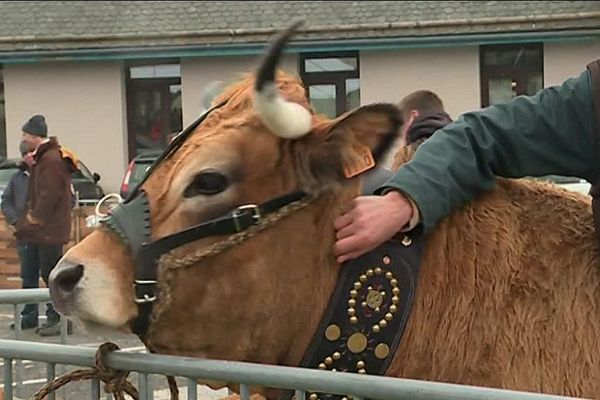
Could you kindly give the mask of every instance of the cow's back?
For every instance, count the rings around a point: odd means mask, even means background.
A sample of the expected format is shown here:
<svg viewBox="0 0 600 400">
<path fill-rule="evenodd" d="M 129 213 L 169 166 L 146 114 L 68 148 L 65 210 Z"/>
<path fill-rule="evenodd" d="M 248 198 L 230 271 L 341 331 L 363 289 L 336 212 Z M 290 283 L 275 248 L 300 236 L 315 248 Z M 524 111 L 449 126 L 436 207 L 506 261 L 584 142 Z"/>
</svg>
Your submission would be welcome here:
<svg viewBox="0 0 600 400">
<path fill-rule="evenodd" d="M 416 301 L 405 337 L 394 360 L 390 374 L 405 377 L 591 397 L 600 397 L 600 343 L 597 338 L 600 331 L 600 259 L 593 227 L 590 198 L 548 184 L 501 180 L 497 188 L 444 220 L 428 238 Z"/>
</svg>

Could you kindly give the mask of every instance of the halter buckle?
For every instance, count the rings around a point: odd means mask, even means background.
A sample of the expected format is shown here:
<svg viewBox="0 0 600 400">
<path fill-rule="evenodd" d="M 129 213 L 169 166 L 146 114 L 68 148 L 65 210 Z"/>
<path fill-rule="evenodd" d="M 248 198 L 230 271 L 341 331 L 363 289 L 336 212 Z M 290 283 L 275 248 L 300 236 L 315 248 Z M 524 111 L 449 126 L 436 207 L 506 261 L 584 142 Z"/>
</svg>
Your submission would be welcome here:
<svg viewBox="0 0 600 400">
<path fill-rule="evenodd" d="M 142 304 L 155 302 L 154 301 L 158 298 L 154 295 L 144 294 L 142 298 L 135 296 L 134 301 L 137 304 Z M 154 285 L 158 282 L 155 280 L 134 280 L 134 286 L 143 285 Z"/>
<path fill-rule="evenodd" d="M 134 298 L 134 302 L 137 304 L 141 304 L 152 303 L 158 298 L 154 295 L 151 296 L 147 294 L 144 294 L 143 298 L 140 298 L 142 299 L 136 297 Z"/>
<path fill-rule="evenodd" d="M 233 221 L 237 231 L 240 232 L 244 230 L 240 224 L 239 218 L 247 213 L 251 213 L 252 218 L 256 221 L 260 220 L 262 217 L 259 206 L 255 204 L 246 204 L 248 205 L 243 205 L 234 210 L 232 214 Z"/>
</svg>

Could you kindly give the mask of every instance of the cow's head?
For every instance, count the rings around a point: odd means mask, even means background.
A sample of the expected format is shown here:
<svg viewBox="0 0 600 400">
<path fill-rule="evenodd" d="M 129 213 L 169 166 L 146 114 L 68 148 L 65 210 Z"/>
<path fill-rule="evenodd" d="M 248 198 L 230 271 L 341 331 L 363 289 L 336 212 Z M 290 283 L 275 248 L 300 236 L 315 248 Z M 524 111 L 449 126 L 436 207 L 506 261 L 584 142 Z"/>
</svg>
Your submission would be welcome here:
<svg viewBox="0 0 600 400">
<path fill-rule="evenodd" d="M 347 178 L 347 166 L 358 162 L 369 152 L 378 160 L 393 141 L 401 123 L 398 109 L 392 104 L 366 105 L 332 121 L 311 111 L 302 82 L 275 69 L 282 49 L 293 29 L 288 29 L 272 44 L 257 73 L 226 89 L 214 103 L 223 105 L 213 110 L 173 155 L 159 164 L 142 186 L 149 201 L 152 240 L 158 239 L 219 216 L 242 204 L 263 202 L 300 189 L 316 198 L 314 202 L 242 243 L 190 267 L 174 270 L 168 286 L 169 306 L 151 326 L 149 338 L 155 351 L 174 354 L 277 363 L 296 363 L 301 357 L 328 301 L 339 269 L 332 252 L 335 235 L 332 221 L 360 190 L 359 177 Z M 92 328 L 103 327 L 126 330 L 139 311 L 134 299 L 134 261 L 130 250 L 116 234 L 100 228 L 69 251 L 52 272 L 50 282 L 52 297 L 58 309 Z M 190 243 L 175 250 L 181 257 L 224 238 L 212 237 Z M 160 296 L 157 306 L 166 300 Z"/>
</svg>

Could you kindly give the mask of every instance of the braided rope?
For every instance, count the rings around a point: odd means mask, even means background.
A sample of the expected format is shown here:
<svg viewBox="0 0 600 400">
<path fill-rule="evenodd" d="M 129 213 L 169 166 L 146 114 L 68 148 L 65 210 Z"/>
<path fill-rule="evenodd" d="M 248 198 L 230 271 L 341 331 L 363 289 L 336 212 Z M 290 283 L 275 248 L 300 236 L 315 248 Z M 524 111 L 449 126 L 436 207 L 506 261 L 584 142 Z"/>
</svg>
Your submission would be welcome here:
<svg viewBox="0 0 600 400">
<path fill-rule="evenodd" d="M 104 383 L 104 392 L 113 394 L 116 400 L 125 400 L 125 392 L 135 400 L 138 400 L 138 393 L 136 389 L 127 379 L 130 371 L 115 370 L 106 366 L 104 362 L 106 354 L 119 349 L 117 345 L 110 342 L 106 342 L 99 347 L 95 356 L 95 367 L 91 369 L 84 369 L 76 370 L 57 378 L 43 386 L 29 400 L 42 400 L 50 393 L 59 389 L 68 383 L 96 378 Z"/>
<path fill-rule="evenodd" d="M 179 258 L 175 255 L 173 251 L 161 256 L 158 263 L 159 268 L 172 269 L 176 269 L 188 267 L 201 261 L 219 254 L 238 244 L 243 242 L 295 212 L 304 208 L 315 200 L 310 198 L 293 202 L 266 216 L 260 219 L 258 223 L 239 233 L 234 234 L 223 240 L 215 243 L 207 248 L 201 249 L 183 257 Z"/>
</svg>

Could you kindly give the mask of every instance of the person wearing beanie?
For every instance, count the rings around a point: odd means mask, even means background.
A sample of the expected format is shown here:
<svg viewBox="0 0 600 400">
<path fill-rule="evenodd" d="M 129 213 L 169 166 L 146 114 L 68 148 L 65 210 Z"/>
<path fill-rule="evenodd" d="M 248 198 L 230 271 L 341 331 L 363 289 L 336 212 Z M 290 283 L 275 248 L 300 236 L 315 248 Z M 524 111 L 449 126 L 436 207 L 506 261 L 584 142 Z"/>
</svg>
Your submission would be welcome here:
<svg viewBox="0 0 600 400">
<path fill-rule="evenodd" d="M 28 146 L 25 142 L 21 142 L 19 148 L 22 159 L 18 164 L 18 169 L 11 177 L 1 197 L 1 209 L 7 223 L 14 228 L 18 220 L 23 216 L 27 201 L 30 170 L 32 162 L 31 153 Z M 20 269 L 22 281 L 22 288 L 26 289 L 39 287 L 39 270 L 36 259 L 31 258 L 29 248 L 30 244 L 25 240 L 17 238 L 17 252 L 20 263 Z M 38 327 L 38 304 L 27 304 L 21 312 L 22 317 L 21 324 L 22 329 L 30 329 Z M 14 329 L 14 324 L 11 324 L 11 328 Z M 16 231 L 15 236 L 20 237 Z"/>
<path fill-rule="evenodd" d="M 25 124 L 22 129 L 23 132 L 33 135 L 43 137 L 47 137 L 48 128 L 43 115 L 38 114 L 31 117 Z"/>
<path fill-rule="evenodd" d="M 48 128 L 44 116 L 38 114 L 31 117 L 22 127 L 22 136 L 29 149 L 33 151 L 33 165 L 30 176 L 27 203 L 24 214 L 17 222 L 17 238 L 28 243 L 27 251 L 30 258 L 35 261 L 43 279 L 48 285 L 48 279 L 51 271 L 63 255 L 63 246 L 69 242 L 71 230 L 71 209 L 72 203 L 71 180 L 71 172 L 77 167 L 73 165 L 71 159 L 62 157 L 61 147 L 56 138 L 48 136 Z M 55 336 L 60 334 L 59 315 L 49 302 L 46 311 L 47 319 L 46 324 L 38 329 L 38 333 L 43 336 Z"/>
</svg>

